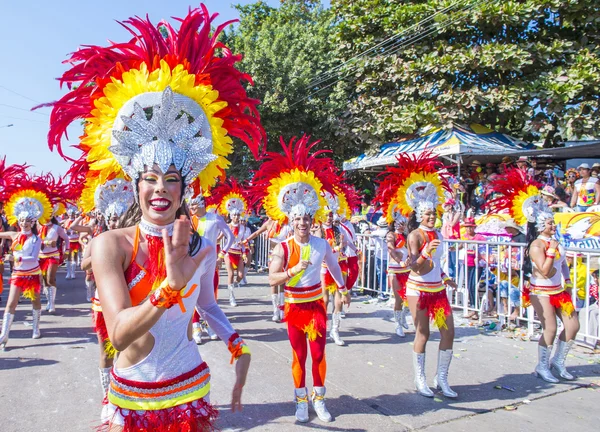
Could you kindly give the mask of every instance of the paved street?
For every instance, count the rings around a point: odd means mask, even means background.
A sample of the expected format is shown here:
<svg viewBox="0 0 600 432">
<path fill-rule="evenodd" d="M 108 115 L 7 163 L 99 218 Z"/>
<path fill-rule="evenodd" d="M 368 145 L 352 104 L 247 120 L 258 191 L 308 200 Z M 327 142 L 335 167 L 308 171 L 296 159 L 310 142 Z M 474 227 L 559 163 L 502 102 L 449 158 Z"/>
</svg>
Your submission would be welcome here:
<svg viewBox="0 0 600 432">
<path fill-rule="evenodd" d="M 392 311 L 383 303 L 365 304 L 362 297 L 355 300 L 342 324 L 342 336 L 348 344 L 342 348 L 328 343 L 328 408 L 336 418 L 332 424 L 322 424 L 311 410 L 311 421 L 306 426 L 294 423 L 293 386 L 290 367 L 291 353 L 284 325 L 271 322 L 271 304 L 265 276 L 252 273 L 248 277 L 250 285 L 238 290 L 238 308 L 231 308 L 225 301 L 226 289 L 220 289 L 221 304 L 234 326 L 250 345 L 252 352 L 252 365 L 243 398 L 244 412 L 232 414 L 228 406 L 235 376 L 228 351 L 222 342 L 206 340 L 199 349 L 212 370 L 212 400 L 222 412 L 218 425 L 223 431 L 297 431 L 313 429 L 336 431 L 402 431 L 407 430 L 448 431 L 478 430 L 497 431 L 568 430 L 595 430 L 598 425 L 597 409 L 600 404 L 600 357 L 582 349 L 576 349 L 568 359 L 569 370 L 581 378 L 575 383 L 547 384 L 532 375 L 537 356 L 536 343 L 508 338 L 506 333 L 490 332 L 464 323 L 457 328 L 454 359 L 450 371 L 450 384 L 460 394 L 457 400 L 449 400 L 438 394 L 435 399 L 424 398 L 414 392 L 412 382 L 412 332 L 403 340 L 393 334 Z M 87 431 L 98 425 L 101 395 L 97 369 L 98 347 L 91 325 L 90 307 L 86 304 L 83 272 L 78 272 L 76 281 L 66 281 L 60 270 L 57 315 L 42 315 L 42 339 L 31 340 L 31 306 L 24 301 L 18 309 L 6 352 L 0 352 L 0 430 L 4 432 Z M 430 385 L 435 374 L 438 338 L 436 333 L 428 346 L 427 375 Z M 514 389 L 495 389 L 498 385 Z"/>
</svg>

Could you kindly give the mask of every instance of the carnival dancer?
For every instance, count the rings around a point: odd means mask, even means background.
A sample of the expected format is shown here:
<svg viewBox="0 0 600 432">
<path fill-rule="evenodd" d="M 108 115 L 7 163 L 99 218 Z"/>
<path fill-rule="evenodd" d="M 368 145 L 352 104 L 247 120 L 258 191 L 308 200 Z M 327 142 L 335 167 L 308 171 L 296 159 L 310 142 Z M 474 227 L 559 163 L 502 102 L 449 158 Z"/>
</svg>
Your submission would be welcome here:
<svg viewBox="0 0 600 432">
<path fill-rule="evenodd" d="M 94 280 L 92 269 L 91 247 L 94 238 L 98 236 L 101 232 L 92 232 L 92 238 L 84 249 L 81 268 L 89 275 L 95 290 L 92 300 L 92 308 L 94 329 L 97 335 L 100 348 L 99 373 L 103 399 L 107 397 L 110 381 L 110 374 L 113 368 L 116 351 L 109 338 L 106 325 Z M 97 212 L 106 222 L 106 230 L 113 230 L 119 228 L 120 219 L 132 205 L 134 201 L 133 185 L 124 179 L 119 178 L 108 181 L 93 191 L 95 208 Z M 104 405 L 101 419 L 107 419 L 109 410 L 109 405 Z M 81 201 L 86 201 L 84 196 Z"/>
<path fill-rule="evenodd" d="M 269 258 L 274 247 L 293 234 L 290 224 L 282 224 L 273 219 L 268 218 L 258 230 L 250 234 L 246 239 L 246 244 L 251 242 L 265 232 L 269 242 Z M 284 293 L 283 286 L 271 286 L 271 295 L 273 311 L 272 322 L 279 322 L 283 320 L 284 308 Z"/>
<path fill-rule="evenodd" d="M 111 373 L 108 401 L 111 418 L 105 426 L 106 430 L 178 430 L 199 431 L 212 430 L 216 412 L 209 399 L 210 372 L 188 332 L 194 307 L 199 308 L 203 316 L 229 348 L 236 363 L 237 378 L 232 397 L 232 411 L 241 408 L 241 396 L 250 363 L 249 350 L 215 302 L 213 284 L 216 256 L 213 244 L 191 231 L 183 192 L 198 176 L 203 189 L 211 187 L 228 163 L 226 156 L 232 152 L 231 135 L 245 139 L 257 157 L 264 138 L 254 101 L 248 99 L 241 81 L 246 77 L 233 67 L 238 58 L 218 41 L 219 31 L 212 31 L 212 17 L 203 5 L 179 20 L 180 28 L 175 29 L 163 21 L 154 26 L 148 19 L 132 18 L 124 24 L 134 36 L 129 42 L 114 44 L 108 47 L 84 47 L 75 52 L 70 61 L 73 66 L 62 78 L 72 90 L 53 106 L 52 118 L 63 120 L 51 123 L 50 142 L 56 146 L 69 123 L 84 118 L 85 128 L 81 143 L 89 163 L 89 177 L 97 181 L 124 173 L 134 184 L 136 202 L 123 217 L 125 228 L 107 231 L 93 240 L 91 252 L 93 269 L 110 340 L 120 354 Z"/>
<path fill-rule="evenodd" d="M 67 234 L 58 221 L 57 218 L 64 209 L 64 205 L 60 203 L 54 205 L 52 217 L 48 223 L 44 225 L 38 224 L 39 235 L 42 242 L 41 249 L 39 256 L 40 267 L 42 272 L 42 280 L 45 292 L 48 300 L 46 310 L 51 314 L 55 313 L 55 304 L 57 291 L 56 274 L 60 261 L 61 252 L 58 247 L 58 239 L 62 238 L 65 249 L 63 253 L 68 254 L 69 238 Z"/>
<path fill-rule="evenodd" d="M 410 218 L 409 224 L 408 249 L 411 268 L 406 285 L 406 294 L 416 332 L 413 350 L 413 364 L 415 376 L 415 386 L 420 395 L 433 398 L 434 394 L 428 386 L 425 374 L 426 344 L 429 338 L 430 319 L 440 331 L 440 340 L 438 356 L 437 374 L 434 380 L 434 387 L 440 388 L 445 396 L 453 398 L 458 396 L 448 385 L 448 373 L 453 353 L 454 325 L 451 309 L 446 292 L 446 287 L 456 288 L 456 283 L 444 274 L 441 267 L 441 259 L 443 252 L 441 245 L 441 236 L 435 228 L 436 220 L 444 199 L 444 192 L 448 187 L 446 178 L 441 175 L 443 166 L 431 152 L 424 152 L 417 156 L 410 156 L 404 153 L 397 156 L 398 166 L 389 167 L 382 175 L 383 179 L 380 185 L 381 193 L 386 197 L 379 202 L 385 202 L 384 214 L 393 221 L 393 213 L 397 211 Z"/>
<path fill-rule="evenodd" d="M 80 248 L 79 237 L 79 233 L 71 229 L 71 227 L 77 218 L 77 209 L 72 207 L 67 209 L 67 219 L 64 220 L 62 226 L 65 230 L 69 239 L 68 248 L 67 247 L 68 253 L 65 251 L 66 271 L 65 279 L 75 279 L 75 271 Z"/>
<path fill-rule="evenodd" d="M 337 212 L 337 207 L 331 194 L 323 192 L 328 204 L 326 208 L 326 219 L 321 225 L 321 233 L 320 237 L 328 242 L 341 270 L 345 286 L 347 277 L 347 260 L 343 252 L 347 248 L 346 237 L 340 230 L 339 225 L 334 224 L 334 212 Z M 332 314 L 332 324 L 330 332 L 330 336 L 336 345 L 341 346 L 346 345 L 339 335 L 339 331 L 341 324 L 342 299 L 336 284 L 325 262 L 322 264 L 321 281 L 326 312 L 328 308 L 330 294 L 334 298 L 334 306 Z"/>
<path fill-rule="evenodd" d="M 389 225 L 389 231 L 386 237 L 388 252 L 388 272 L 390 279 L 390 283 L 394 291 L 394 310 L 395 332 L 400 337 L 405 337 L 404 330 L 409 328 L 406 319 L 406 314 L 408 311 L 408 303 L 406 295 L 406 284 L 411 269 L 410 265 L 411 263 L 407 248 L 406 229 L 407 219 L 402 214 L 398 213 L 395 217 L 393 223 Z"/>
<path fill-rule="evenodd" d="M 214 278 L 214 298 L 218 299 L 219 272 L 223 261 L 224 256 L 233 244 L 234 237 L 229 227 L 222 217 L 216 213 L 211 212 L 207 212 L 205 199 L 201 193 L 197 197 L 190 200 L 190 211 L 192 215 L 192 225 L 198 234 L 209 240 L 212 244 L 216 246 L 217 259 Z M 194 309 L 193 320 L 193 335 L 194 341 L 198 344 L 202 344 L 202 331 L 204 326 L 211 340 L 215 340 L 217 336 L 210 327 L 201 321 L 198 311 Z M 221 248 L 217 239 L 222 236 L 225 240 Z"/>
<path fill-rule="evenodd" d="M 521 170 L 512 169 L 496 181 L 493 187 L 504 194 L 488 204 L 493 211 L 508 211 L 517 224 L 523 225 L 527 223 L 526 241 L 528 254 L 531 260 L 531 277 L 529 281 L 529 292 L 524 292 L 525 304 L 529 299 L 541 323 L 543 332 L 538 344 L 538 363 L 535 369 L 535 374 L 547 382 L 556 383 L 560 381 L 552 374 L 551 369 L 555 369 L 560 377 L 566 380 L 575 380 L 574 376 L 567 371 L 565 364 L 569 352 L 580 327 L 579 321 L 573 304 L 571 291 L 573 286 L 568 266 L 565 260 L 566 254 L 564 247 L 556 239 L 556 227 L 553 213 L 541 195 L 542 185 Z M 562 321 L 564 328 L 559 336 L 554 357 L 550 359 L 557 330 L 557 317 Z"/>
<path fill-rule="evenodd" d="M 36 339 L 41 337 L 40 327 L 41 309 L 40 293 L 41 289 L 41 270 L 39 264 L 39 255 L 42 243 L 38 234 L 36 222 L 45 225 L 52 215 L 52 204 L 49 197 L 43 192 L 36 188 L 36 184 L 42 182 L 41 178 L 32 179 L 28 178 L 21 183 L 19 190 L 15 190 L 9 195 L 6 207 L 7 220 L 10 225 L 18 224 L 19 232 L 0 232 L 0 239 L 8 239 L 12 241 L 11 249 L 14 261 L 13 270 L 10 281 L 10 291 L 4 314 L 2 329 L 0 336 L 0 347 L 5 348 L 9 338 L 9 334 L 20 295 L 32 301 L 33 330 L 31 338 Z"/>
<path fill-rule="evenodd" d="M 336 197 L 339 203 L 339 208 L 338 210 L 340 231 L 346 236 L 346 247 L 344 254 L 347 259 L 347 277 L 346 286 L 351 292 L 359 276 L 359 251 L 357 247 L 357 238 L 355 228 L 349 220 L 353 211 L 359 208 L 360 204 L 360 198 L 354 187 L 345 182 L 338 185 L 335 189 L 336 193 Z M 337 218 L 333 219 L 337 222 Z"/>
<path fill-rule="evenodd" d="M 310 229 L 313 221 L 322 222 L 324 218 L 324 209 L 327 203 L 321 191 L 333 192 L 333 185 L 338 181 L 332 159 L 318 156 L 324 152 L 309 153 L 318 142 L 310 144 L 308 136 L 303 136 L 300 140 L 292 139 L 288 145 L 281 139 L 284 154 L 267 152 L 263 158 L 261 167 L 253 179 L 256 188 L 262 188 L 263 194 L 262 202 L 268 216 L 282 224 L 291 223 L 294 234 L 274 248 L 269 269 L 269 282 L 271 286 L 284 285 L 285 295 L 284 319 L 288 327 L 288 334 L 293 353 L 292 372 L 295 386 L 296 418 L 299 422 L 308 422 L 308 395 L 305 382 L 306 374 L 305 362 L 310 348 L 312 360 L 313 390 L 311 398 L 313 407 L 321 420 L 327 422 L 333 420 L 325 405 L 325 381 L 326 369 L 325 354 L 327 317 L 320 280 L 321 264 L 325 262 L 338 288 L 344 295 L 343 302 L 348 305 L 350 300 L 337 259 L 326 240 L 310 235 Z"/>
<path fill-rule="evenodd" d="M 246 229 L 240 222 L 241 218 L 249 211 L 250 207 L 248 199 L 248 191 L 234 178 L 229 178 L 211 190 L 211 200 L 218 204 L 218 212 L 223 215 L 228 215 L 230 220 L 228 226 L 233 236 L 233 242 L 227 252 L 222 254 L 227 270 L 228 280 L 229 302 L 232 307 L 236 307 L 237 303 L 234 292 L 235 287 L 238 286 L 244 275 L 247 233 Z"/>
</svg>

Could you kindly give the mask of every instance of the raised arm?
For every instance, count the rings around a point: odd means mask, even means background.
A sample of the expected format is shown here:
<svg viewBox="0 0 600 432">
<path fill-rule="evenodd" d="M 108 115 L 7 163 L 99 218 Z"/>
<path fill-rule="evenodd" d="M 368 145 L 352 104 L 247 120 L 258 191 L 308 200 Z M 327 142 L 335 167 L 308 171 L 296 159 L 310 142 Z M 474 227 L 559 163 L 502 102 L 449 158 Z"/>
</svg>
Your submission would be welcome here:
<svg viewBox="0 0 600 432">
<path fill-rule="evenodd" d="M 220 231 L 225 238 L 225 242 L 222 249 L 222 252 L 225 253 L 230 249 L 234 242 L 235 238 L 231 230 L 225 221 L 219 216 L 217 216 L 217 226 Z"/>
<path fill-rule="evenodd" d="M 90 222 L 90 225 L 84 225 L 80 223 L 83 219 L 81 216 L 76 219 L 75 219 L 73 223 L 70 227 L 69 229 L 80 233 L 86 233 L 90 235 L 94 234 L 93 233 L 93 228 Z"/>
<path fill-rule="evenodd" d="M 4 239 L 14 241 L 14 240 L 18 235 L 18 233 L 13 231 L 7 231 L 5 232 L 0 232 L 0 239 Z"/>
</svg>

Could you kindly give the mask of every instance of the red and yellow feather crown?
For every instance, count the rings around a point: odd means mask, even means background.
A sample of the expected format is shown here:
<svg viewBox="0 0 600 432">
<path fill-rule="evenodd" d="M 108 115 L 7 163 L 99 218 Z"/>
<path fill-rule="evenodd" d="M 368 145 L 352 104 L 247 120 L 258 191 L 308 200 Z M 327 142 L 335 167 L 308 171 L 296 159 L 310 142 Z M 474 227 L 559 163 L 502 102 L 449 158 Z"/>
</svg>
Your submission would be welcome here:
<svg viewBox="0 0 600 432">
<path fill-rule="evenodd" d="M 173 28 L 168 22 L 162 21 L 155 25 L 147 18 L 133 17 L 121 24 L 133 35 L 129 42 L 111 43 L 108 47 L 85 46 L 77 51 L 65 62 L 72 66 L 60 79 L 61 85 L 67 85 L 70 91 L 57 102 L 52 103 L 51 126 L 48 137 L 50 147 L 66 157 L 60 144 L 68 126 L 76 120 L 84 120 L 84 133 L 77 148 L 82 149 L 87 169 L 85 185 L 90 201 L 97 186 L 113 178 L 127 176 L 135 182 L 143 168 L 157 163 L 161 169 L 174 164 L 189 185 L 197 178 L 201 187 L 206 190 L 215 183 L 229 165 L 227 157 L 233 150 L 232 136 L 242 140 L 258 157 L 266 140 L 257 109 L 258 101 L 248 98 L 244 86 L 251 78 L 234 67 L 242 59 L 217 40 L 222 31 L 230 22 L 211 28 L 216 15 L 209 15 L 205 5 L 190 10 L 186 17 L 178 19 L 179 29 Z"/>
</svg>

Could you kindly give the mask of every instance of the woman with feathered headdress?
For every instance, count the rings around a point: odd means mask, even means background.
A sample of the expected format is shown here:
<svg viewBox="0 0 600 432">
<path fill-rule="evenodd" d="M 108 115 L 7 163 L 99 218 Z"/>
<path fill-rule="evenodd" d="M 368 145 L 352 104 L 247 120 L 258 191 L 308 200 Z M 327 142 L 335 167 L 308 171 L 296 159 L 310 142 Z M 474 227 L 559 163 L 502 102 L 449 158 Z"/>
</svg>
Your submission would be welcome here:
<svg viewBox="0 0 600 432">
<path fill-rule="evenodd" d="M 410 216 L 409 224 L 409 235 L 407 240 L 408 256 L 411 270 L 406 281 L 406 296 L 416 330 L 413 352 L 413 364 L 415 375 L 415 387 L 420 394 L 427 397 L 435 396 L 426 383 L 425 368 L 425 350 L 429 335 L 430 319 L 440 331 L 440 343 L 438 355 L 437 375 L 434 379 L 434 386 L 440 388 L 445 396 L 453 398 L 458 396 L 448 385 L 448 373 L 453 354 L 454 322 L 445 287 L 456 288 L 456 283 L 445 275 L 441 267 L 441 260 L 443 252 L 441 245 L 441 234 L 434 228 L 444 200 L 444 193 L 448 187 L 446 177 L 441 174 L 443 166 L 431 152 L 424 152 L 417 156 L 402 154 L 398 155 L 398 167 L 388 168 L 390 178 L 386 177 L 379 188 L 384 188 L 381 194 L 392 194 L 392 199 L 387 199 L 386 214 L 390 221 L 395 220 L 395 215 Z"/>
<path fill-rule="evenodd" d="M 75 52 L 69 61 L 71 67 L 60 80 L 69 85 L 70 91 L 53 105 L 49 143 L 61 152 L 60 139 L 73 121 L 84 119 L 85 129 L 80 145 L 90 166 L 84 188 L 92 190 L 107 180 L 122 176 L 133 183 L 135 202 L 123 217 L 124 228 L 107 231 L 95 238 L 91 246 L 92 266 L 110 340 L 120 354 L 113 369 L 107 398 L 108 412 L 104 427 L 108 430 L 136 431 L 140 429 L 204 431 L 212 429 L 217 412 L 210 402 L 210 372 L 196 345 L 186 334 L 196 306 L 229 349 L 236 364 L 237 377 L 232 397 L 232 410 L 241 409 L 241 396 L 250 363 L 249 349 L 215 302 L 212 284 L 216 257 L 213 244 L 191 231 L 185 199 L 186 188 L 197 179 L 203 190 L 213 185 L 229 163 L 226 158 L 232 151 L 232 136 L 241 139 L 258 155 L 264 142 L 264 134 L 256 108 L 258 102 L 248 98 L 242 82 L 250 79 L 233 66 L 241 59 L 217 40 L 224 26 L 214 29 L 211 25 L 215 17 L 203 6 L 189 10 L 176 29 L 164 20 L 155 26 L 148 19 L 132 18 L 123 24 L 134 36 L 126 43 L 114 43 L 107 47 L 87 46 Z"/>
<path fill-rule="evenodd" d="M 43 183 L 43 178 L 22 178 L 20 170 L 11 170 L 16 178 L 11 179 L 4 177 L 6 184 L 2 193 L 7 199 L 5 210 L 9 225 L 18 224 L 19 232 L 0 232 L 0 240 L 7 239 L 12 241 L 11 250 L 14 264 L 10 282 L 10 291 L 4 314 L 0 336 L 0 347 L 5 348 L 9 338 L 9 334 L 19 299 L 21 295 L 31 300 L 32 304 L 33 328 L 32 338 L 36 339 L 41 337 L 40 327 L 41 309 L 41 271 L 39 263 L 39 255 L 42 245 L 42 241 L 38 235 L 37 222 L 44 226 L 51 217 L 52 213 L 52 203 L 44 188 L 39 186 Z"/>
<path fill-rule="evenodd" d="M 247 240 L 249 233 L 240 221 L 249 212 L 250 206 L 247 187 L 245 188 L 234 178 L 228 178 L 228 179 L 212 189 L 210 193 L 211 197 L 211 201 L 217 204 L 218 213 L 229 218 L 229 229 L 233 235 L 233 242 L 226 252 L 222 253 L 226 267 L 228 276 L 228 280 L 229 302 L 232 307 L 238 306 L 234 293 L 234 288 L 239 285 L 245 274 L 245 267 L 247 259 Z"/>
<path fill-rule="evenodd" d="M 535 369 L 535 374 L 547 382 L 556 383 L 560 381 L 550 372 L 553 367 L 562 379 L 575 380 L 574 376 L 568 372 L 565 366 L 566 359 L 580 327 L 579 321 L 573 305 L 571 291 L 573 287 L 568 266 L 565 260 L 566 254 L 564 246 L 555 238 L 557 231 L 553 213 L 548 206 L 541 193 L 542 186 L 522 170 L 512 169 L 495 181 L 493 188 L 502 194 L 487 205 L 495 212 L 507 211 L 518 225 L 527 225 L 526 241 L 527 246 L 525 255 L 531 260 L 531 276 L 529 280 L 529 289 L 525 294 L 525 303 L 529 300 L 541 322 L 543 333 L 538 345 L 538 363 Z M 558 339 L 555 355 L 551 360 L 552 351 L 557 331 L 557 317 L 563 322 L 564 327 Z"/>
</svg>

